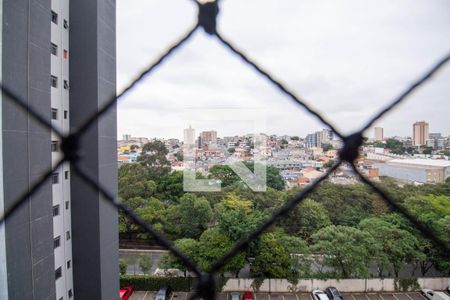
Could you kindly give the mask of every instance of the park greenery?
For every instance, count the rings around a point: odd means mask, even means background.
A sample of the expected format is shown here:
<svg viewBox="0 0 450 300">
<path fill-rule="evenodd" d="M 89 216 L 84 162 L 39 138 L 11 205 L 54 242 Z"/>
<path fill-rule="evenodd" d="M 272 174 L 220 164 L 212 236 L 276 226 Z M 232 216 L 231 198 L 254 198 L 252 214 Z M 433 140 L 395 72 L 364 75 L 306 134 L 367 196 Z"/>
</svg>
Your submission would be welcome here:
<svg viewBox="0 0 450 300">
<path fill-rule="evenodd" d="M 286 278 L 294 281 L 299 278 L 357 278 L 397 276 L 408 264 L 425 277 L 432 267 L 450 276 L 450 262 L 446 253 L 425 236 L 401 214 L 396 211 L 368 187 L 362 184 L 338 185 L 325 181 L 303 201 L 278 220 L 237 255 L 230 259 L 221 270 L 222 275 L 235 276 L 246 266 L 250 268 L 250 276 L 257 278 Z M 119 196 L 122 202 L 135 211 L 140 217 L 174 242 L 175 246 L 194 260 L 203 270 L 207 270 L 238 241 L 247 236 L 278 209 L 300 192 L 302 188 L 285 190 L 283 180 L 276 168 L 269 168 L 267 172 L 268 187 L 266 192 L 255 192 L 248 188 L 228 166 L 218 165 L 211 168 L 209 178 L 222 181 L 221 192 L 202 192 L 188 193 L 183 191 L 183 172 L 171 172 L 166 162 L 164 145 L 145 145 L 146 153 L 137 163 L 121 165 L 119 169 Z M 393 180 L 383 179 L 380 185 L 397 203 L 438 236 L 443 243 L 450 244 L 450 183 L 418 186 L 410 185 L 399 186 Z M 150 243 L 155 243 L 151 236 L 120 213 L 119 219 L 121 237 L 146 240 Z M 160 262 L 160 267 L 181 269 L 187 277 L 189 271 L 174 255 L 166 254 Z M 377 274 L 369 274 L 369 267 L 375 263 L 377 268 Z M 149 262 L 141 261 L 142 266 L 147 267 Z"/>
</svg>

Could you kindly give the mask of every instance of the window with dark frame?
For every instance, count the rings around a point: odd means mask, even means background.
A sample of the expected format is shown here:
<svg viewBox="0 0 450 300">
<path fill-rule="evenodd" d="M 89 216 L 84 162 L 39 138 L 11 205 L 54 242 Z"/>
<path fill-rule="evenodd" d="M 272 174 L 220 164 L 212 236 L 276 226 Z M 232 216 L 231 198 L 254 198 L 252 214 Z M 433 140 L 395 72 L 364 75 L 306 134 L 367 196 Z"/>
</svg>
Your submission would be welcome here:
<svg viewBox="0 0 450 300">
<path fill-rule="evenodd" d="M 51 12 L 51 20 L 54 24 L 58 24 L 58 14 L 56 12 L 52 11 Z"/>
<path fill-rule="evenodd" d="M 55 88 L 59 87 L 58 86 L 58 78 L 55 76 L 51 75 L 51 86 Z"/>
<path fill-rule="evenodd" d="M 51 177 L 52 179 L 52 184 L 58 184 L 59 182 L 59 173 L 53 173 Z"/>
<path fill-rule="evenodd" d="M 71 236 L 70 231 L 66 231 L 66 240 L 70 240 Z"/>
<path fill-rule="evenodd" d="M 71 260 L 68 260 L 67 263 L 67 269 L 70 269 L 71 267 Z"/>
<path fill-rule="evenodd" d="M 60 207 L 59 205 L 55 205 L 54 207 L 53 205 L 53 216 L 58 216 L 60 213 Z"/>
<path fill-rule="evenodd" d="M 54 239 L 54 249 L 58 248 L 60 245 L 60 236 L 59 236 L 55 238 Z"/>
<path fill-rule="evenodd" d="M 51 152 L 57 152 L 58 150 L 58 141 L 52 141 L 51 144 Z"/>
<path fill-rule="evenodd" d="M 66 180 L 69 179 L 69 171 L 65 171 L 64 174 L 64 176 Z"/>
<path fill-rule="evenodd" d="M 54 108 L 52 108 L 51 111 L 51 117 L 53 120 L 57 120 L 58 118 L 58 110 Z"/>
<path fill-rule="evenodd" d="M 64 113 L 64 119 L 67 119 L 68 115 L 68 111 L 66 110 L 65 109 L 63 115 Z"/>
<path fill-rule="evenodd" d="M 68 293 L 68 297 L 71 298 L 72 298 L 73 295 L 72 290 L 73 289 L 69 289 Z"/>
<path fill-rule="evenodd" d="M 62 85 L 64 85 L 64 89 L 69 89 L 69 84 L 67 80 L 64 80 L 64 84 Z"/>
<path fill-rule="evenodd" d="M 63 27 L 66 29 L 70 28 L 69 27 L 68 22 L 65 18 L 63 22 Z"/>
<path fill-rule="evenodd" d="M 51 43 L 51 54 L 57 56 L 58 48 L 59 47 L 55 44 Z"/>
<path fill-rule="evenodd" d="M 66 201 L 65 204 L 65 209 L 68 210 L 70 206 L 70 205 L 69 201 Z"/>
<path fill-rule="evenodd" d="M 55 272 L 55 280 L 56 280 L 62 277 L 62 268 L 60 267 L 56 269 Z"/>
</svg>

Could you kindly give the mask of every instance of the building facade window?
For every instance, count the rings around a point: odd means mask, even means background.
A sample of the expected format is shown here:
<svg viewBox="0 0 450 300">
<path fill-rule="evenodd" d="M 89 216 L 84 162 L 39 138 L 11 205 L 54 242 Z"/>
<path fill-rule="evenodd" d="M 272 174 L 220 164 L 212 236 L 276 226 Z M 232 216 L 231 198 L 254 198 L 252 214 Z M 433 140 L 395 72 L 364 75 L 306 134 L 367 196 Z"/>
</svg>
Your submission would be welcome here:
<svg viewBox="0 0 450 300">
<path fill-rule="evenodd" d="M 51 85 L 52 87 L 57 88 L 58 86 L 58 79 L 57 77 L 52 75 L 51 78 Z"/>
<path fill-rule="evenodd" d="M 64 59 L 67 59 L 68 57 L 68 52 L 65 48 L 63 52 L 64 54 L 63 55 Z"/>
<path fill-rule="evenodd" d="M 51 111 L 51 117 L 53 120 L 57 120 L 58 118 L 58 110 L 54 108 L 52 108 Z"/>
<path fill-rule="evenodd" d="M 60 267 L 56 269 L 55 272 L 55 280 L 56 280 L 62 277 L 62 271 L 61 267 Z"/>
<path fill-rule="evenodd" d="M 54 249 L 58 248 L 60 245 L 60 236 L 59 236 L 55 238 L 54 239 Z"/>
<path fill-rule="evenodd" d="M 71 260 L 68 260 L 67 263 L 67 269 L 70 269 L 71 267 Z"/>
<path fill-rule="evenodd" d="M 68 22 L 65 18 L 63 22 L 63 26 L 65 29 L 69 29 L 69 27 Z"/>
<path fill-rule="evenodd" d="M 60 213 L 60 207 L 59 205 L 55 205 L 54 207 L 53 205 L 53 216 L 58 216 Z"/>
<path fill-rule="evenodd" d="M 52 184 L 56 184 L 59 183 L 59 173 L 53 173 L 51 177 L 52 177 Z"/>
<path fill-rule="evenodd" d="M 73 294 L 72 289 L 69 289 L 68 293 L 68 297 L 71 298 L 72 298 Z"/>
<path fill-rule="evenodd" d="M 66 234 L 66 240 L 70 240 L 71 236 L 70 231 L 67 231 Z"/>
<path fill-rule="evenodd" d="M 64 89 L 69 89 L 69 84 L 67 80 L 64 80 L 64 84 L 62 85 L 64 85 Z"/>
<path fill-rule="evenodd" d="M 57 152 L 58 150 L 58 142 L 56 141 L 52 141 L 51 144 L 51 152 Z"/>
<path fill-rule="evenodd" d="M 64 110 L 64 119 L 67 119 L 68 115 L 68 111 L 66 110 Z"/>
<path fill-rule="evenodd" d="M 66 201 L 65 204 L 65 209 L 68 210 L 70 206 L 70 205 L 69 201 Z"/>
<path fill-rule="evenodd" d="M 58 48 L 59 47 L 55 44 L 51 43 L 51 54 L 57 56 Z"/>
<path fill-rule="evenodd" d="M 69 171 L 65 171 L 64 174 L 64 176 L 66 180 L 69 179 Z"/>
<path fill-rule="evenodd" d="M 53 23 L 58 24 L 58 14 L 56 12 L 52 11 L 51 12 L 51 19 Z"/>
</svg>

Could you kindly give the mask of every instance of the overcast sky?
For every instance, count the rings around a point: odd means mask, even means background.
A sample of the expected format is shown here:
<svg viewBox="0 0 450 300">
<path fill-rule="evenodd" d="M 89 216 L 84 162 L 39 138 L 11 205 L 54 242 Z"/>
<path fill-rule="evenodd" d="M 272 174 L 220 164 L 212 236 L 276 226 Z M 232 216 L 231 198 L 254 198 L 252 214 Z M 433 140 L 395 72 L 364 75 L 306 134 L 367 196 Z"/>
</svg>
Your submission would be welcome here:
<svg viewBox="0 0 450 300">
<path fill-rule="evenodd" d="M 350 133 L 363 125 L 365 121 L 388 103 L 450 50 L 450 1 L 444 0 L 395 1 L 389 0 L 308 1 L 288 0 L 223 0 L 218 21 L 218 30 L 244 52 L 330 120 L 344 133 Z M 120 102 L 118 112 L 118 134 L 165 138 L 182 138 L 184 128 L 191 124 L 198 130 L 216 129 L 219 136 L 251 133 L 254 125 L 251 121 L 228 121 L 206 122 L 191 116 L 187 118 L 185 112 L 200 109 L 255 109 L 266 112 L 266 132 L 302 136 L 324 127 L 223 47 L 216 38 L 208 36 L 200 29 L 190 41 Z M 143 68 L 155 60 L 163 51 L 191 28 L 196 20 L 197 10 L 190 0 L 117 0 L 117 49 L 118 93 Z M 431 132 L 450 134 L 450 63 L 403 104 L 376 124 L 384 128 L 385 135 L 412 135 L 412 122 L 419 120 L 429 121 Z M 366 135 L 374 136 L 371 129 Z"/>
</svg>

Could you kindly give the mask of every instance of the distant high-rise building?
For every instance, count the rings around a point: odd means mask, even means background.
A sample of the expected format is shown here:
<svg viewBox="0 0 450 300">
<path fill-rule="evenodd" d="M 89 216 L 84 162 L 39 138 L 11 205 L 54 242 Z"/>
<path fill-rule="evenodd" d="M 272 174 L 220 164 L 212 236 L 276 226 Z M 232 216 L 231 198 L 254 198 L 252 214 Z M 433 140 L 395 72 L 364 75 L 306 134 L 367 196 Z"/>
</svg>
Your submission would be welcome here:
<svg viewBox="0 0 450 300">
<path fill-rule="evenodd" d="M 333 139 L 333 133 L 331 130 L 327 129 L 323 129 L 322 131 L 318 131 L 312 134 L 308 134 L 305 139 L 305 147 L 308 148 L 322 147 L 322 144 L 326 144 L 330 143 Z"/>
<path fill-rule="evenodd" d="M 375 127 L 374 130 L 374 137 L 375 141 L 382 141 L 384 139 L 384 135 L 383 128 L 381 127 Z"/>
<path fill-rule="evenodd" d="M 429 138 L 427 142 L 427 146 L 431 147 L 434 149 L 442 149 L 446 147 L 447 143 L 445 138 L 443 138 L 441 133 L 429 133 Z"/>
<path fill-rule="evenodd" d="M 316 139 L 316 134 L 308 134 L 305 138 L 305 147 L 307 148 L 311 148 L 316 147 L 317 144 Z"/>
<path fill-rule="evenodd" d="M 200 136 L 201 142 L 202 145 L 217 144 L 217 133 L 218 132 L 210 130 L 212 131 L 205 131 L 201 132 Z"/>
<path fill-rule="evenodd" d="M 184 129 L 184 141 L 183 139 L 184 144 L 189 145 L 193 145 L 195 141 L 195 129 L 192 128 L 190 124 L 189 127 L 190 128 Z"/>
<path fill-rule="evenodd" d="M 428 139 L 429 139 L 429 124 L 424 121 L 419 121 L 421 122 L 415 122 L 413 125 L 413 144 L 414 146 L 418 146 L 425 145 L 426 144 Z"/>
<path fill-rule="evenodd" d="M 323 129 L 320 133 L 320 144 L 326 144 L 330 143 L 333 139 L 333 132 L 329 129 Z M 320 146 L 321 148 L 321 145 Z"/>
<path fill-rule="evenodd" d="M 124 142 L 125 141 L 129 141 L 131 139 L 131 135 L 129 134 L 124 134 L 123 137 Z"/>
</svg>

